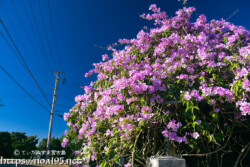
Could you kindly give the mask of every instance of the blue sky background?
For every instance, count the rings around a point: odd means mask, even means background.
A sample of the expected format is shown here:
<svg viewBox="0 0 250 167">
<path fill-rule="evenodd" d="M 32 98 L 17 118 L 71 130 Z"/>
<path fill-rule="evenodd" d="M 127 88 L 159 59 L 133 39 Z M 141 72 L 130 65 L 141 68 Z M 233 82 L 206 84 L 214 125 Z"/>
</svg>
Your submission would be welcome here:
<svg viewBox="0 0 250 167">
<path fill-rule="evenodd" d="M 80 87 L 88 84 L 96 79 L 96 77 L 85 78 L 84 74 L 93 68 L 92 64 L 101 61 L 101 55 L 109 52 L 101 48 L 116 42 L 121 38 L 134 38 L 139 31 L 146 25 L 149 26 L 154 24 L 138 17 L 143 13 L 147 13 L 150 4 L 156 4 L 170 16 L 174 16 L 175 11 L 183 6 L 178 0 L 72 0 L 49 0 L 53 25 L 51 23 L 48 2 L 47 0 L 0 0 L 0 16 L 30 69 L 35 78 L 44 91 L 50 103 L 52 103 L 52 99 L 55 75 L 50 71 L 55 70 L 64 71 L 65 75 L 60 75 L 61 79 L 65 78 L 65 84 L 59 83 L 59 87 L 55 110 L 66 112 L 74 105 L 74 97 L 85 92 Z M 0 69 L 0 102 L 6 106 L 0 108 L 0 131 L 12 131 L 24 132 L 28 135 L 37 135 L 41 139 L 47 137 L 49 122 L 49 113 L 35 102 Z M 238 9 L 238 13 L 233 16 L 229 21 L 237 25 L 241 25 L 250 30 L 250 0 L 189 0 L 186 6 L 193 6 L 198 9 L 193 15 L 192 20 L 195 20 L 199 14 L 205 14 L 208 20 L 215 19 L 227 18 Z M 4 37 L 0 36 L 0 65 L 6 69 L 25 89 L 31 93 L 33 97 L 50 110 L 51 105 L 48 105 L 45 99 L 27 72 L 3 38 Z M 53 125 L 52 136 L 61 137 L 67 128 L 66 123 L 61 117 L 55 116 Z M 0 24 L 0 31 L 10 44 L 11 42 L 3 27 Z M 58 55 L 56 45 L 54 39 L 55 35 L 58 48 Z M 64 115 L 60 111 L 55 114 Z M 55 34 L 53 34 L 52 25 L 54 28 Z M 42 12 L 41 16 L 40 7 Z"/>
</svg>

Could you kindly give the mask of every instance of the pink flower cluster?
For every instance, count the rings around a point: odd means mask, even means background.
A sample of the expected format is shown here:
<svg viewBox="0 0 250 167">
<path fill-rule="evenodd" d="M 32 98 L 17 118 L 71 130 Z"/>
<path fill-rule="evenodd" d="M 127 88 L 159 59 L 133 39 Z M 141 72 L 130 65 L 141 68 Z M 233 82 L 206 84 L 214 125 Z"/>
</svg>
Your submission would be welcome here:
<svg viewBox="0 0 250 167">
<path fill-rule="evenodd" d="M 163 136 L 170 139 L 170 140 L 175 141 L 180 143 L 182 142 L 186 142 L 184 143 L 188 144 L 187 135 L 189 135 L 193 137 L 195 139 L 197 139 L 199 136 L 198 132 L 191 133 L 187 132 L 185 132 L 185 136 L 181 137 L 180 138 L 177 134 L 177 130 L 183 125 L 179 122 L 176 123 L 176 120 L 172 120 L 172 121 L 168 123 L 167 128 L 163 131 L 162 132 Z"/>
<path fill-rule="evenodd" d="M 167 17 L 166 13 L 161 11 L 156 5 L 151 5 L 149 9 L 153 11 L 153 14 L 143 14 L 142 17 L 148 20 L 154 20 L 156 27 L 149 30 L 141 30 L 135 39 L 123 39 L 118 41 L 126 45 L 121 51 L 111 47 L 108 49 L 113 51 L 111 59 L 107 54 L 103 55 L 103 62 L 94 64 L 94 68 L 84 75 L 87 76 L 97 73 L 97 81 L 90 86 L 84 87 L 85 91 L 85 95 L 79 95 L 75 97 L 76 104 L 69 113 L 64 114 L 64 119 L 68 121 L 70 129 L 69 135 L 76 133 L 78 138 L 92 146 L 92 156 L 97 153 L 94 151 L 96 139 L 108 139 L 119 135 L 120 141 L 129 141 L 131 135 L 139 125 L 141 127 L 144 122 L 148 122 L 156 124 L 162 120 L 155 121 L 160 114 L 159 106 L 163 105 L 165 101 L 170 101 L 181 100 L 180 97 L 184 97 L 184 102 L 191 101 L 197 103 L 203 102 L 207 103 L 213 107 L 212 111 L 217 112 L 223 111 L 225 107 L 221 107 L 226 102 L 237 105 L 237 112 L 244 116 L 250 113 L 249 93 L 250 89 L 249 75 L 250 65 L 249 59 L 250 53 L 250 32 L 241 26 L 236 26 L 224 20 L 213 20 L 208 23 L 205 15 L 200 15 L 194 23 L 189 21 L 191 15 L 196 9 L 191 7 L 178 10 L 175 17 Z M 200 132 L 196 132 L 195 129 L 186 132 L 180 131 L 186 122 L 179 122 L 179 120 L 173 120 L 167 123 L 166 128 L 162 133 L 166 138 L 181 143 L 188 143 L 188 140 L 198 139 Z M 168 105 L 166 105 L 163 111 L 169 111 Z M 64 146 L 68 142 L 66 137 L 62 145 Z M 163 112 L 165 117 L 173 115 Z"/>
</svg>

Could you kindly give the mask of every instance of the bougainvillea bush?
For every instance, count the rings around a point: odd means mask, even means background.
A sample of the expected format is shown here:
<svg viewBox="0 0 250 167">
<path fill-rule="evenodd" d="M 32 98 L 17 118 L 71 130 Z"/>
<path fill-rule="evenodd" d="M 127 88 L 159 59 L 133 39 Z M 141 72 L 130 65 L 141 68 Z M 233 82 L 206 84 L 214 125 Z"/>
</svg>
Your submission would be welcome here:
<svg viewBox="0 0 250 167">
<path fill-rule="evenodd" d="M 61 145 L 65 146 L 69 140 L 83 144 L 76 153 L 77 158 L 90 157 L 92 164 L 106 166 L 120 165 L 122 160 L 126 166 L 145 166 L 147 158 L 153 155 L 160 155 L 205 156 L 206 163 L 213 154 L 230 152 L 233 148 L 238 149 L 239 158 L 236 163 L 243 159 L 246 153 L 239 154 L 240 150 L 249 147 L 238 132 L 250 129 L 248 118 L 250 111 L 249 93 L 250 89 L 249 73 L 250 65 L 250 32 L 241 26 L 236 26 L 224 20 L 212 20 L 208 23 L 205 15 L 200 15 L 194 23 L 189 21 L 191 15 L 196 9 L 192 7 L 184 8 L 177 11 L 175 17 L 169 17 L 154 5 L 150 5 L 151 14 L 143 14 L 142 17 L 148 20 L 154 20 L 154 28 L 141 30 L 135 39 L 122 39 L 118 41 L 125 46 L 122 50 L 118 50 L 113 47 L 109 47 L 113 56 L 103 55 L 103 62 L 93 64 L 95 68 L 86 73 L 87 77 L 97 72 L 97 80 L 85 88 L 85 94 L 75 97 L 76 105 L 63 117 L 67 120 L 69 129 Z M 83 147 L 87 148 L 85 152 L 81 151 Z"/>
</svg>

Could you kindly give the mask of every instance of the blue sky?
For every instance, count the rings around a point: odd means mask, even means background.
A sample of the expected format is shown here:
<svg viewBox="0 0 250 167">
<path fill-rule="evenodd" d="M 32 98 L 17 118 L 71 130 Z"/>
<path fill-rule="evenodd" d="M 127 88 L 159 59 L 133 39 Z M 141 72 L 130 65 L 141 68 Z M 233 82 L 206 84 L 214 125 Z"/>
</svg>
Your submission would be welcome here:
<svg viewBox="0 0 250 167">
<path fill-rule="evenodd" d="M 121 38 L 134 38 L 139 31 L 146 25 L 149 26 L 154 24 L 138 17 L 143 13 L 147 13 L 150 4 L 156 4 L 170 16 L 174 16 L 175 11 L 183 6 L 178 0 L 96 0 L 89 1 L 81 0 L 49 0 L 51 11 L 51 15 L 53 24 L 51 24 L 49 8 L 47 0 L 0 0 L 0 16 L 2 20 L 16 44 L 32 73 L 45 93 L 48 100 L 52 104 L 52 99 L 55 75 L 50 71 L 55 70 L 64 71 L 65 75 L 60 75 L 61 79 L 65 78 L 65 84 L 59 83 L 55 110 L 60 111 L 67 112 L 74 104 L 74 96 L 85 93 L 80 87 L 88 84 L 96 79 L 95 76 L 85 79 L 84 74 L 93 68 L 92 64 L 101 61 L 101 55 L 109 52 L 102 48 L 116 42 Z M 49 122 L 49 113 L 36 103 L 0 69 L 0 102 L 6 106 L 0 108 L 0 131 L 12 131 L 24 132 L 28 135 L 38 135 L 39 139 L 47 137 Z M 195 20 L 199 14 L 205 14 L 209 20 L 215 19 L 227 18 L 238 9 L 238 11 L 229 21 L 237 25 L 241 25 L 250 30 L 250 0 L 202 0 L 189 0 L 186 6 L 194 6 L 197 10 L 193 15 L 192 20 Z M 47 102 L 28 73 L 19 61 L 2 36 L 0 36 L 0 65 L 6 69 L 30 94 L 49 110 L 52 107 Z M 66 123 L 61 117 L 55 116 L 53 125 L 52 136 L 61 137 L 67 128 Z M 8 41 L 13 46 L 3 27 L 0 24 L 0 31 Z M 56 114 L 62 115 L 62 112 L 56 112 Z M 52 26 L 54 27 L 54 34 Z"/>
</svg>

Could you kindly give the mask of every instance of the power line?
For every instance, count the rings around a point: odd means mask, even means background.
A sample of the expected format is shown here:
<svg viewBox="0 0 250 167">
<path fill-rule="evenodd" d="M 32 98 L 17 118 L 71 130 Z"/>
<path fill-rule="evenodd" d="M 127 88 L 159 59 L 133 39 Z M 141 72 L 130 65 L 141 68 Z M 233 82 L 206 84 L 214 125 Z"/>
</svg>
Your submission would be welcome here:
<svg viewBox="0 0 250 167">
<path fill-rule="evenodd" d="M 7 77 L 11 78 L 22 90 L 29 96 L 38 104 L 44 109 L 51 114 L 51 112 L 42 104 L 37 100 L 23 87 L 21 87 L 23 86 L 19 84 L 18 81 L 15 80 L 13 76 L 11 76 L 0 64 L 0 68 L 9 76 Z M 55 115 L 59 117 L 64 117 L 62 115 L 56 114 Z"/>
<path fill-rule="evenodd" d="M 67 86 L 67 85 L 70 86 L 77 88 L 80 88 L 80 85 L 75 84 L 68 82 L 63 83 Z"/>
<path fill-rule="evenodd" d="M 42 49 L 44 53 L 44 55 L 46 59 L 46 60 L 50 67 L 51 66 L 52 68 L 52 65 L 51 65 L 46 53 L 45 50 L 44 44 L 43 44 L 40 32 L 38 26 L 37 21 L 35 16 L 33 7 L 31 1 L 29 0 L 29 5 L 30 3 L 31 10 L 35 25 L 36 29 L 38 33 L 39 38 L 41 43 L 41 45 L 43 49 Z"/>
<path fill-rule="evenodd" d="M 229 16 L 226 20 L 227 21 L 236 14 L 239 10 L 237 9 L 233 14 Z"/>
<path fill-rule="evenodd" d="M 2 33 L 1 31 L 0 33 L 1 35 L 10 48 L 16 56 L 20 62 L 21 62 L 24 67 L 25 65 L 24 64 L 19 57 L 12 46 L 10 44 L 3 34 Z"/>
<path fill-rule="evenodd" d="M 64 80 L 67 81 L 77 85 L 83 85 L 79 83 L 78 82 L 67 79 Z"/>
<path fill-rule="evenodd" d="M 45 56 L 46 52 L 45 52 L 44 48 L 43 48 L 41 43 L 42 43 L 41 39 L 39 40 L 35 31 L 35 29 L 32 23 L 32 19 L 30 17 L 28 13 L 28 11 L 24 3 L 24 1 L 21 1 L 25 11 L 27 17 L 31 26 L 33 32 L 35 36 L 36 40 L 39 45 L 39 47 L 42 52 L 44 57 L 45 57 L 45 61 L 49 62 L 47 58 L 47 56 Z M 50 81 L 52 81 L 50 77 L 52 76 L 51 75 L 47 75 L 50 76 L 48 77 Z M 49 63 L 45 64 L 48 66 Z"/>
<path fill-rule="evenodd" d="M 15 4 L 13 0 L 11 0 L 12 4 L 13 4 L 14 8 L 19 20 L 20 20 L 22 26 L 25 33 L 27 37 L 34 52 L 40 63 L 41 61 L 40 62 L 39 57 L 34 46 L 32 41 L 29 35 L 29 34 L 26 29 L 22 20 L 20 16 L 20 13 L 19 13 Z M 39 74 L 41 75 L 40 71 Z"/>
<path fill-rule="evenodd" d="M 29 53 L 27 49 L 23 43 L 22 39 L 20 37 L 18 32 L 17 34 L 17 32 L 14 25 L 9 16 L 8 13 L 5 8 L 4 5 L 3 6 L 0 0 L 0 5 L 5 13 L 8 19 L 8 20 L 13 28 L 14 31 L 20 42 L 22 46 L 26 52 L 26 53 Z M 26 55 L 30 58 L 30 59 L 33 65 L 35 64 L 33 61 L 33 60 L 30 56 L 29 54 Z M 7 42 L 9 46 L 12 50 L 14 53 L 12 46 L 11 48 L 11 44 L 10 46 L 8 42 Z M 1 35 L 3 36 L 2 33 Z"/>
<path fill-rule="evenodd" d="M 64 71 L 62 64 L 61 58 L 59 52 L 58 46 L 55 33 L 54 28 L 53 20 L 52 19 L 51 8 L 49 0 L 48 1 L 49 12 L 50 18 L 50 23 L 51 21 L 53 35 L 56 48 L 57 55 L 59 60 L 59 62 L 61 66 L 61 67 L 63 70 Z"/>
<path fill-rule="evenodd" d="M 65 86 L 79 91 L 80 90 L 84 90 L 79 87 L 81 86 L 77 87 L 69 84 L 64 84 Z"/>
<path fill-rule="evenodd" d="M 80 87 L 81 84 L 67 79 L 64 79 L 64 83 L 66 83 L 64 85 L 71 88 L 78 90 L 80 90 L 81 89 L 82 91 L 81 85 Z"/>
<path fill-rule="evenodd" d="M 57 106 L 67 108 L 72 108 L 72 106 L 68 106 L 57 104 L 55 105 Z"/>
<path fill-rule="evenodd" d="M 65 111 L 55 110 L 55 112 L 63 113 L 67 113 Z"/>
<path fill-rule="evenodd" d="M 0 64 L 0 67 L 9 77 L 10 78 L 21 88 L 24 92 L 28 95 L 37 103 L 48 112 L 50 113 L 50 111 L 43 105 L 37 100 L 23 87 L 7 72 Z"/>
<path fill-rule="evenodd" d="M 45 32 L 46 38 L 50 52 L 51 52 L 51 57 L 54 58 L 52 49 L 50 43 L 50 42 L 47 31 L 45 24 L 44 18 L 42 13 L 41 4 L 40 6 L 40 1 L 38 0 L 38 1 L 40 12 L 42 18 L 42 22 Z M 58 67 L 56 63 L 55 63 L 57 70 L 58 68 Z M 55 59 L 54 62 L 56 62 Z"/>
<path fill-rule="evenodd" d="M 60 95 L 59 99 L 60 98 L 62 100 L 71 101 L 69 102 L 74 102 L 74 98 L 66 96 Z"/>
<path fill-rule="evenodd" d="M 49 101 L 48 101 L 47 97 L 46 97 L 44 92 L 38 83 L 30 70 L 23 57 L 16 45 L 14 41 L 6 27 L 1 19 L 0 20 L 0 21 L 3 27 L 8 35 L 14 46 L 19 55 L 20 59 L 21 57 L 21 63 L 22 61 L 25 68 L 28 72 L 36 84 L 38 88 L 43 95 L 48 104 L 50 105 Z M 16 55 L 17 57 L 19 56 L 17 55 Z"/>
</svg>

